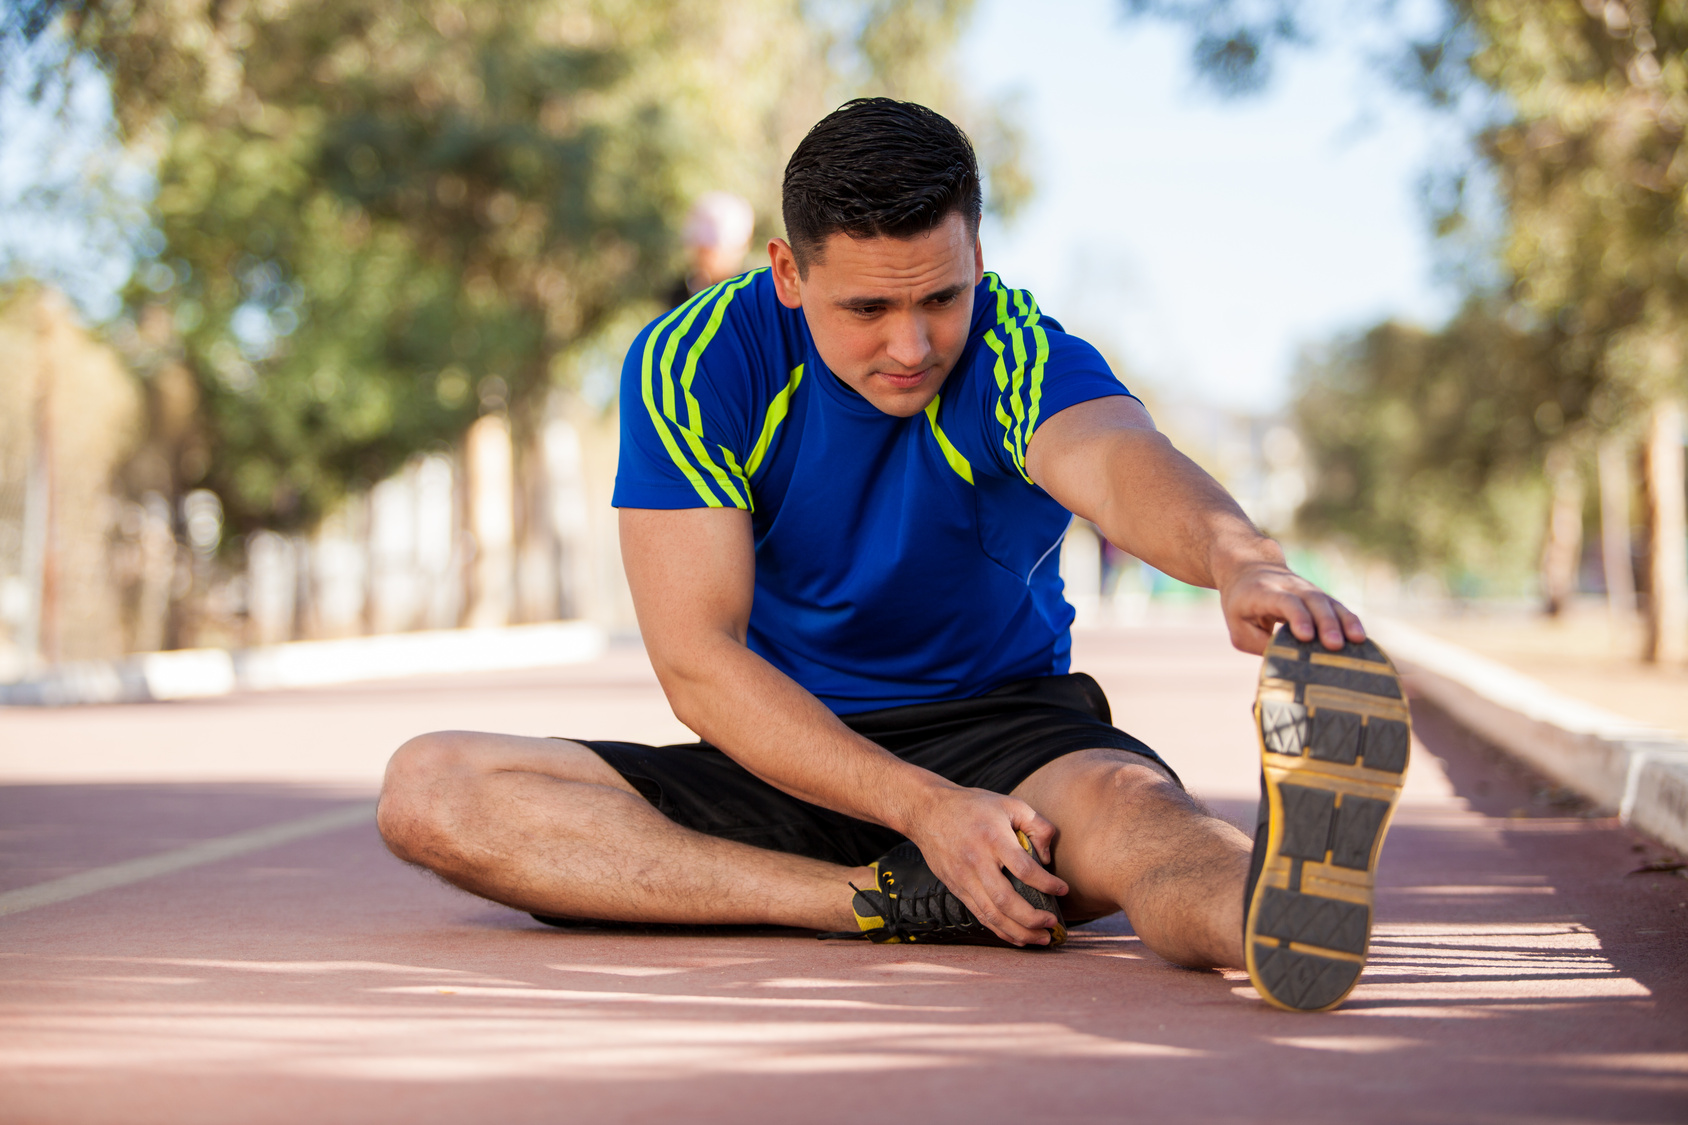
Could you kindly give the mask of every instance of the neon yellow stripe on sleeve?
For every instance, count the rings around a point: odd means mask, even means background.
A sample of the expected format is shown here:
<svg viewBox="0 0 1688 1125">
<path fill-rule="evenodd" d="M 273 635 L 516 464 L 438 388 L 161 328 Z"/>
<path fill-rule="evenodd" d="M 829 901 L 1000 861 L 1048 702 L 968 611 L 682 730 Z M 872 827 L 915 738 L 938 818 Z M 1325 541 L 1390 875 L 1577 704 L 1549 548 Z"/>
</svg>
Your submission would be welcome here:
<svg viewBox="0 0 1688 1125">
<path fill-rule="evenodd" d="M 1046 363 L 1049 356 L 1049 346 L 1047 334 L 1041 326 L 1034 326 L 1032 330 L 1036 346 L 1036 355 L 1029 382 L 1029 402 L 1024 442 L 1029 442 L 1033 437 L 1040 418 L 1042 384 Z M 1022 452 L 1025 445 L 1022 441 Z"/>
<path fill-rule="evenodd" d="M 989 293 L 995 298 L 996 326 L 985 333 L 984 340 L 996 355 L 993 373 L 999 392 L 994 412 L 1002 431 L 1002 443 L 1019 473 L 1030 482 L 1025 470 L 1025 449 L 1041 419 L 1042 386 L 1049 352 L 1048 336 L 1040 325 L 1041 311 L 1030 291 L 1006 288 L 996 274 L 985 274 Z M 1030 328 L 1033 338 L 1032 352 L 1029 356 L 1025 331 Z M 1014 357 L 1010 366 L 1009 351 Z"/>
<path fill-rule="evenodd" d="M 657 403 L 654 381 L 654 358 L 657 339 L 682 313 L 686 313 L 688 326 L 713 290 L 705 290 L 667 315 L 647 337 L 642 359 L 641 396 L 656 432 L 669 455 L 708 506 L 719 507 L 723 505 L 685 455 L 668 426 L 667 419 L 672 417 L 672 390 L 665 380 L 666 413 Z M 670 340 L 668 350 L 670 354 L 675 346 L 676 333 Z"/>
<path fill-rule="evenodd" d="M 731 476 L 713 461 L 703 439 L 700 407 L 691 389 L 700 357 L 720 328 L 726 309 L 738 292 L 751 282 L 759 271 L 752 272 L 720 285 L 708 320 L 689 350 L 681 374 L 680 383 L 687 407 L 689 423 L 681 427 L 681 432 L 700 467 L 710 475 L 722 492 L 728 496 L 736 507 L 749 509 L 749 501 L 735 486 Z M 672 369 L 679 336 L 689 327 L 690 315 L 687 322 L 671 341 L 663 356 L 663 373 L 665 385 L 665 404 L 673 393 Z"/>
<path fill-rule="evenodd" d="M 1027 353 L 1023 331 L 1017 323 L 1010 322 L 1009 327 L 1015 362 L 1011 375 L 1009 393 L 1009 402 L 1014 418 L 1011 449 L 1015 465 L 1023 474 L 1026 404 L 1023 396 L 1026 373 Z"/>
</svg>

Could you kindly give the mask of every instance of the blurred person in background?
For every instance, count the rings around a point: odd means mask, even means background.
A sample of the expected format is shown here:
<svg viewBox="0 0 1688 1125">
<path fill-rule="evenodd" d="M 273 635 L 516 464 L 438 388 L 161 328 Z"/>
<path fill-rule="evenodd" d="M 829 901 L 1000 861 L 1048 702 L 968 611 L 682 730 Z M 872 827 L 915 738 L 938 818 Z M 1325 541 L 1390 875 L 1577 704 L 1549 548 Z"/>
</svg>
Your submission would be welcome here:
<svg viewBox="0 0 1688 1125">
<path fill-rule="evenodd" d="M 754 225 L 754 213 L 750 204 L 739 196 L 716 190 L 703 195 L 689 212 L 681 233 L 687 259 L 687 273 L 677 280 L 667 295 L 667 303 L 670 308 L 680 305 L 696 293 L 743 273 Z"/>
<path fill-rule="evenodd" d="M 1351 612 L 1296 574 L 1218 483 L 1175 449 L 1094 349 L 983 267 L 980 174 L 970 142 L 949 120 L 916 104 L 864 98 L 815 125 L 787 164 L 783 205 L 788 238 L 769 243 L 770 265 L 704 289 L 639 333 L 624 363 L 621 460 L 615 489 L 624 558 L 645 644 L 676 715 L 704 741 L 671 747 L 456 732 L 423 735 L 402 746 L 389 766 L 377 820 L 390 850 L 466 889 L 560 926 L 580 921 L 777 924 L 884 942 L 1059 945 L 1067 924 L 1123 911 L 1146 946 L 1182 966 L 1244 966 L 1269 1002 L 1298 1010 L 1334 1007 L 1356 983 L 1368 944 L 1374 864 L 1407 760 L 1408 720 L 1398 677 Z M 1263 796 L 1255 841 L 1199 805 L 1156 751 L 1116 726 L 1097 681 L 1069 669 L 1071 610 L 1052 559 L 1076 513 L 1124 551 L 1185 582 L 1217 589 L 1234 644 L 1267 657 L 1257 701 Z"/>
</svg>

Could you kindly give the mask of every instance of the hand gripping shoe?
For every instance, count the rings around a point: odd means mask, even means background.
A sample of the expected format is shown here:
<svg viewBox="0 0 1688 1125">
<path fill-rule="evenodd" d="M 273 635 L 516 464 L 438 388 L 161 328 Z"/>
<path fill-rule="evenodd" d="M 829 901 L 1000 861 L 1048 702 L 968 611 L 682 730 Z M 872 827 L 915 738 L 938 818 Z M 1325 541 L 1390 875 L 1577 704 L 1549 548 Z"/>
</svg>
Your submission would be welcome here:
<svg viewBox="0 0 1688 1125">
<path fill-rule="evenodd" d="M 866 939 L 878 943 L 969 944 L 1011 946 L 983 924 L 931 871 L 915 844 L 905 840 L 872 865 L 876 879 L 876 889 L 857 889 L 852 904 L 860 931 L 821 933 L 820 938 Z M 1067 933 L 1057 899 L 1025 884 L 1003 869 L 1014 889 L 1034 907 L 1052 913 L 1058 922 L 1051 932 L 1050 948 L 1065 942 Z M 1035 858 L 1035 851 L 1026 835 L 1016 833 L 1022 847 Z"/>
<path fill-rule="evenodd" d="M 1404 779 L 1410 745 L 1410 716 L 1399 676 L 1385 654 L 1370 640 L 1332 653 L 1316 640 L 1304 644 L 1282 625 L 1266 650 L 1255 709 L 1262 756 L 1262 799 L 1244 903 L 1244 943 L 1250 980 L 1267 1002 L 1286 1010 L 1327 1010 L 1339 1004 L 1355 986 L 1365 962 L 1371 929 L 1376 867 L 1385 832 Z"/>
</svg>

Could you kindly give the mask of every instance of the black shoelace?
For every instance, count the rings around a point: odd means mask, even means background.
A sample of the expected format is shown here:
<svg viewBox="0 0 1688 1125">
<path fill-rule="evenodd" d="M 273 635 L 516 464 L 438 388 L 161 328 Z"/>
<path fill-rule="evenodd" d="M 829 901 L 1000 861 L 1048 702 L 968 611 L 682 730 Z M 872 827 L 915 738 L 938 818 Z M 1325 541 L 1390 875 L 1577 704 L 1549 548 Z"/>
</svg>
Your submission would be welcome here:
<svg viewBox="0 0 1688 1125">
<path fill-rule="evenodd" d="M 943 930 L 964 931 L 968 923 L 946 926 L 941 922 L 930 920 L 915 920 L 922 911 L 917 908 L 907 910 L 911 917 L 905 918 L 904 899 L 900 896 L 892 896 L 880 891 L 865 892 L 851 883 L 852 891 L 879 903 L 879 915 L 885 923 L 880 927 L 868 930 L 825 932 L 816 935 L 821 939 L 862 940 L 884 943 L 897 939 L 909 940 Z M 947 890 L 940 893 L 948 895 Z"/>
</svg>

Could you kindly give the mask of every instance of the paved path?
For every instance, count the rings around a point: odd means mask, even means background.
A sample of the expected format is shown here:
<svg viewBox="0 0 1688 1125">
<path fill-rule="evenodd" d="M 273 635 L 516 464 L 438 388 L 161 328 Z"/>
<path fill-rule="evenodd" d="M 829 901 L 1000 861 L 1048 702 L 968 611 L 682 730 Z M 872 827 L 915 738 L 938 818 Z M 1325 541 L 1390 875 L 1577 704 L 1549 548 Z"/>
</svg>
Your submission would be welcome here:
<svg viewBox="0 0 1688 1125">
<path fill-rule="evenodd" d="M 1682 1121 L 1688 1118 L 1688 881 L 1674 874 L 1626 874 L 1663 853 L 1609 820 L 1584 818 L 1428 713 L 1385 860 L 1372 965 L 1348 1005 L 1333 1015 L 1293 1015 L 1264 1008 L 1242 974 L 1182 972 L 1147 954 L 1119 918 L 1084 928 L 1058 953 L 826 944 L 783 930 L 674 934 L 555 931 L 452 890 L 388 857 L 358 808 L 372 797 L 385 756 L 410 732 L 446 726 L 646 739 L 680 735 L 637 648 L 618 648 L 597 664 L 573 669 L 158 705 L 0 715 L 0 1121 L 135 1123 L 563 1121 L 1353 1121 Z M 1104 681 L 1120 722 L 1163 751 L 1201 795 L 1238 822 L 1252 820 L 1255 769 L 1247 710 L 1256 663 L 1229 651 L 1215 627 L 1160 626 L 1078 637 L 1076 663 Z"/>
</svg>

